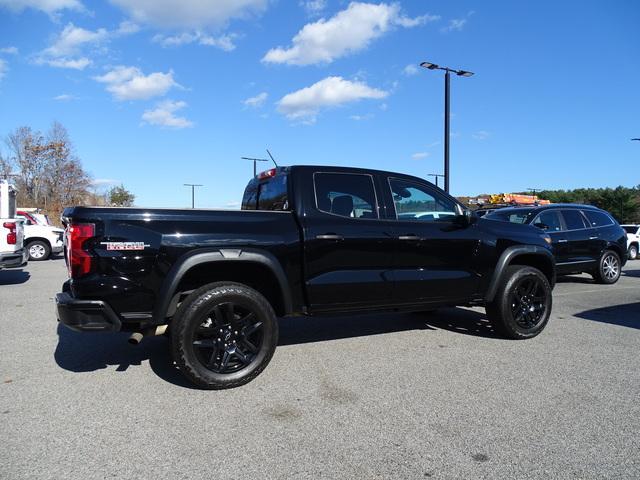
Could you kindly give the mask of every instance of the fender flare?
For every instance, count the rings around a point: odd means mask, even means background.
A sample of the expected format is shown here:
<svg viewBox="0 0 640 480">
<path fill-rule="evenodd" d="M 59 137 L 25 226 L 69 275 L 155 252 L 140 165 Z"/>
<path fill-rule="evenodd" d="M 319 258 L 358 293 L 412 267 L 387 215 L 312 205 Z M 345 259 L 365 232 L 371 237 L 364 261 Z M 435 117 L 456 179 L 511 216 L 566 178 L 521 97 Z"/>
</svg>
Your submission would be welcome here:
<svg viewBox="0 0 640 480">
<path fill-rule="evenodd" d="M 266 267 L 275 275 L 281 291 L 285 313 L 292 312 L 292 302 L 290 286 L 286 275 L 281 265 L 271 253 L 257 249 L 235 248 L 220 248 L 213 250 L 197 250 L 183 256 L 176 261 L 167 274 L 159 290 L 153 316 L 156 323 L 166 323 L 166 316 L 172 299 L 182 278 L 192 268 L 203 263 L 220 262 L 238 262 L 259 264 Z"/>
<path fill-rule="evenodd" d="M 504 272 L 511 263 L 513 259 L 521 255 L 537 255 L 549 262 L 552 269 L 553 275 L 550 283 L 553 286 L 555 282 L 555 260 L 552 253 L 547 249 L 543 247 L 534 245 L 514 245 L 505 249 L 499 258 L 485 296 L 485 302 L 490 302 L 494 299 L 503 278 Z"/>
</svg>

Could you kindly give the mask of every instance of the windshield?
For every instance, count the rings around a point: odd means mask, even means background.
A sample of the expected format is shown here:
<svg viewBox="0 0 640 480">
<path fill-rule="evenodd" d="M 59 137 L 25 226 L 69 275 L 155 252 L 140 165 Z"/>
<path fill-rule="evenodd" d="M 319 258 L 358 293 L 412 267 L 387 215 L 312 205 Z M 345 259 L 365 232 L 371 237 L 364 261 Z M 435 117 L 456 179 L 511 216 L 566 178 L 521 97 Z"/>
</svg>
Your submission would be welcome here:
<svg viewBox="0 0 640 480">
<path fill-rule="evenodd" d="M 496 220 L 505 221 L 522 224 L 527 222 L 529 215 L 533 210 L 528 208 L 514 209 L 510 208 L 508 209 L 496 210 L 486 215 L 485 218 Z"/>
</svg>

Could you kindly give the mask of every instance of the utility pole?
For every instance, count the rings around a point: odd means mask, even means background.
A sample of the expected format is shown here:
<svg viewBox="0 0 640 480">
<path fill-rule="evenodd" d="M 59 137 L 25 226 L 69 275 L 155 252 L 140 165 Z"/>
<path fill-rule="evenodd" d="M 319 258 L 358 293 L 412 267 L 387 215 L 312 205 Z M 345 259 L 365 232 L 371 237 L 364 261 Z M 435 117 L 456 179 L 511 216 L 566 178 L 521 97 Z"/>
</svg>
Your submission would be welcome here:
<svg viewBox="0 0 640 480">
<path fill-rule="evenodd" d="M 268 159 L 259 158 L 247 157 L 241 157 L 241 159 L 246 160 L 253 161 L 253 176 L 255 177 L 257 174 L 257 166 L 256 166 L 258 161 L 267 162 L 271 161 Z"/>
<path fill-rule="evenodd" d="M 192 199 L 192 207 L 190 208 L 194 209 L 195 207 L 195 187 L 200 187 L 204 185 L 200 184 L 193 184 L 185 183 L 184 186 L 189 186 L 191 187 Z"/>
<path fill-rule="evenodd" d="M 445 177 L 445 175 L 439 174 L 435 174 L 431 173 L 433 174 L 428 174 L 428 176 L 435 177 L 435 183 L 436 187 L 439 187 L 438 182 L 438 178 L 441 177 Z"/>
</svg>

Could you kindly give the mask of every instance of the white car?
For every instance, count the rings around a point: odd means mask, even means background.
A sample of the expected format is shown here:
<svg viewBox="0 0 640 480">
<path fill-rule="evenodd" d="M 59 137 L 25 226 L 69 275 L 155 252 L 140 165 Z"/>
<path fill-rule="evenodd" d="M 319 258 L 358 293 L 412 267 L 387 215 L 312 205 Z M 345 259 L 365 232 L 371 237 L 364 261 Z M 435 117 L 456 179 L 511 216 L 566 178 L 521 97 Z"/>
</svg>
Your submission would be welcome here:
<svg viewBox="0 0 640 480">
<path fill-rule="evenodd" d="M 28 258 L 27 250 L 23 247 L 24 235 L 24 229 L 22 220 L 14 218 L 5 218 L 0 220 L 0 269 L 18 267 L 25 265 Z"/>
<path fill-rule="evenodd" d="M 42 225 L 28 213 L 18 211 L 16 218 L 24 220 L 25 246 L 28 252 L 29 260 L 34 261 L 39 261 L 48 259 L 52 253 L 60 253 L 63 249 L 63 236 L 64 230 L 60 228 L 48 225 Z"/>
<path fill-rule="evenodd" d="M 640 225 L 632 225 L 628 224 L 626 225 L 621 225 L 627 233 L 627 237 L 628 259 L 631 260 L 638 258 L 638 254 L 640 242 Z"/>
</svg>

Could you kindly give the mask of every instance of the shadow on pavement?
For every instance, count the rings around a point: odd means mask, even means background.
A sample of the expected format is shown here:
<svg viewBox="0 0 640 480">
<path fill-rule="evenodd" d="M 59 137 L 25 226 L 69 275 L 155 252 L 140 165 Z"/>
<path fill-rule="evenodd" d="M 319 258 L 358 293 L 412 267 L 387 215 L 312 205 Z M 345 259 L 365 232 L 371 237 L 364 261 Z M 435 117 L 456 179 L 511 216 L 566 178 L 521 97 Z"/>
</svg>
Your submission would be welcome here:
<svg viewBox="0 0 640 480">
<path fill-rule="evenodd" d="M 599 322 L 623 326 L 631 328 L 640 329 L 640 302 L 624 304 L 599 308 L 588 310 L 575 314 L 576 317 Z"/>
<path fill-rule="evenodd" d="M 594 279 L 590 276 L 588 277 L 572 275 L 565 275 L 561 276 L 557 276 L 556 283 L 573 283 L 592 284 L 596 283 Z"/>
<path fill-rule="evenodd" d="M 58 324 L 58 343 L 54 355 L 56 363 L 63 369 L 74 372 L 89 372 L 106 368 L 110 366 L 117 366 L 116 371 L 124 372 L 131 366 L 138 366 L 148 360 L 150 366 L 154 373 L 167 382 L 183 387 L 192 388 L 197 388 L 185 379 L 172 362 L 167 338 L 162 336 L 147 338 L 137 346 L 130 345 L 127 341 L 129 334 L 125 333 L 83 333 L 75 332 Z"/>
<path fill-rule="evenodd" d="M 8 269 L 0 271 L 0 285 L 8 285 L 21 284 L 26 282 L 30 279 L 30 275 L 28 271 Z"/>
<path fill-rule="evenodd" d="M 640 270 L 636 269 L 630 270 L 624 270 L 623 268 L 622 275 L 623 276 L 632 277 L 636 278 L 640 278 Z"/>
<path fill-rule="evenodd" d="M 280 320 L 280 328 L 279 345 L 290 345 L 383 334 L 413 330 L 429 330 L 442 329 L 464 334 L 492 338 L 498 338 L 485 315 L 475 311 L 458 308 L 448 308 L 429 312 L 408 314 L 402 313 L 369 314 L 348 316 L 330 317 L 288 317 Z"/>
<path fill-rule="evenodd" d="M 332 317 L 288 317 L 280 319 L 280 332 L 279 345 L 291 345 L 414 330 L 430 330 L 441 329 L 463 334 L 491 338 L 498 338 L 484 314 L 459 308 L 449 308 L 426 313 L 394 313 Z M 138 346 L 130 345 L 127 341 L 129 334 L 117 332 L 81 333 L 73 331 L 59 324 L 57 328 L 58 342 L 54 355 L 56 363 L 63 369 L 73 372 L 90 372 L 116 366 L 116 372 L 126 372 L 130 366 L 139 366 L 147 360 L 154 373 L 164 380 L 177 386 L 198 389 L 184 378 L 173 363 L 169 349 L 168 339 L 163 336 L 145 338 Z"/>
</svg>

